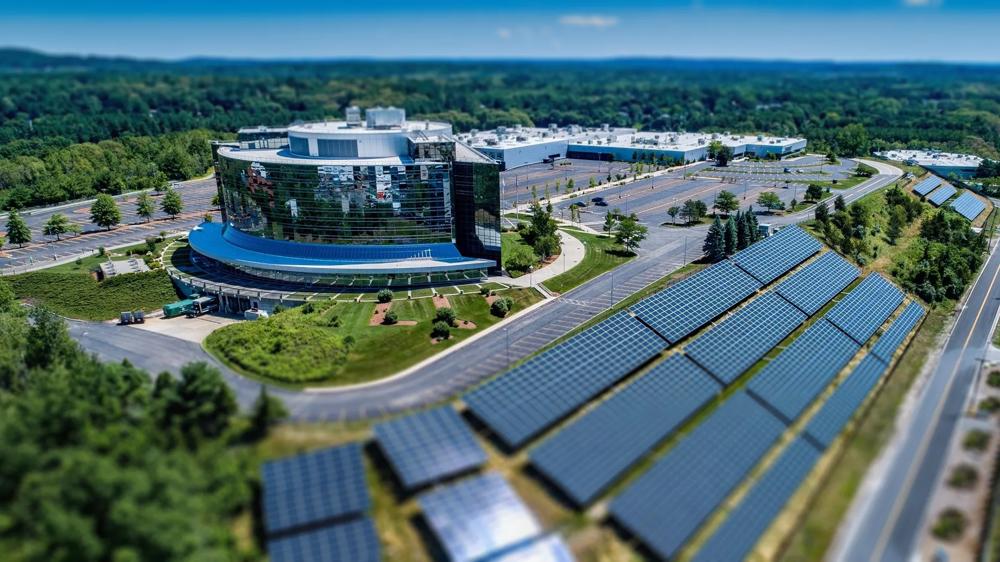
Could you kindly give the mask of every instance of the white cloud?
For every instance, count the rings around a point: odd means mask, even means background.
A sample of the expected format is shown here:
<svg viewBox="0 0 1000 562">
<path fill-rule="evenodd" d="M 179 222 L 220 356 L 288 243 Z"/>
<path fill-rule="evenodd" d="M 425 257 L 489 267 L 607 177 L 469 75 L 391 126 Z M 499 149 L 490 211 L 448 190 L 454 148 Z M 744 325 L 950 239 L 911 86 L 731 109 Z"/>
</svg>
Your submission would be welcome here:
<svg viewBox="0 0 1000 562">
<path fill-rule="evenodd" d="M 566 15 L 559 18 L 559 23 L 563 25 L 570 26 L 584 27 L 605 28 L 616 26 L 619 22 L 618 18 L 613 16 L 593 15 Z"/>
<path fill-rule="evenodd" d="M 496 34 L 500 39 L 507 40 L 512 37 L 512 30 L 508 28 L 502 27 L 496 30 Z"/>
</svg>

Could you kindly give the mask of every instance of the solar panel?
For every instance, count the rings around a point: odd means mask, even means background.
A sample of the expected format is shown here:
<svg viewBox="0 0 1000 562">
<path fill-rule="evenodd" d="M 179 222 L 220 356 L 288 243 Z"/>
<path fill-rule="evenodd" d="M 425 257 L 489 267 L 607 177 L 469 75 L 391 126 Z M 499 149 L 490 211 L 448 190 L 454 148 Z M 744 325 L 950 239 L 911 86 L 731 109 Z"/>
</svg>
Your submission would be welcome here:
<svg viewBox="0 0 1000 562">
<path fill-rule="evenodd" d="M 712 398 L 721 388 L 711 377 L 682 355 L 675 353 L 577 420 L 543 442 L 528 454 L 533 465 L 579 505 L 586 505 L 618 477 Z"/>
<path fill-rule="evenodd" d="M 819 241 L 798 226 L 793 225 L 783 228 L 773 235 L 738 252 L 732 256 L 732 261 L 763 284 L 768 284 L 798 264 L 819 251 L 822 247 Z"/>
<path fill-rule="evenodd" d="M 920 196 L 924 196 L 940 185 L 941 185 L 942 181 L 941 179 L 935 176 L 931 176 L 917 184 L 913 189 L 913 192 Z"/>
<path fill-rule="evenodd" d="M 775 293 L 768 292 L 755 299 L 684 347 L 684 352 L 727 384 L 731 383 L 806 320 L 806 315 Z"/>
<path fill-rule="evenodd" d="M 791 498 L 815 465 L 821 454 L 810 444 L 799 436 L 790 444 L 750 489 L 746 495 L 702 546 L 694 557 L 693 562 L 742 562 L 750 553 L 761 537 Z"/>
<path fill-rule="evenodd" d="M 370 504 L 364 473 L 361 445 L 354 443 L 267 462 L 262 467 L 263 497 L 263 509 L 266 529 L 268 533 L 284 530 L 364 512 Z"/>
<path fill-rule="evenodd" d="M 648 324 L 671 343 L 675 343 L 698 329 L 751 295 L 762 285 L 727 259 L 723 260 L 634 304 L 632 309 L 641 320 Z"/>
<path fill-rule="evenodd" d="M 562 539 L 556 535 L 551 535 L 533 541 L 523 546 L 517 547 L 507 552 L 486 558 L 483 562 L 575 562 L 569 549 Z"/>
<path fill-rule="evenodd" d="M 892 358 L 899 347 L 923 316 L 925 311 L 922 306 L 912 301 L 895 320 L 880 338 L 872 346 L 871 353 L 887 363 L 891 362 Z"/>
<path fill-rule="evenodd" d="M 944 184 L 933 192 L 926 199 L 935 206 L 939 206 L 944 203 L 958 191 L 951 184 Z"/>
<path fill-rule="evenodd" d="M 620 312 L 564 342 L 532 358 L 508 372 L 465 395 L 464 400 L 472 412 L 487 425 L 509 446 L 516 447 L 576 409 L 655 356 L 666 347 L 665 341 L 626 312 Z"/>
<path fill-rule="evenodd" d="M 828 311 L 825 317 L 861 344 L 867 341 L 903 301 L 904 295 L 900 290 L 879 274 L 871 273 L 849 293 Z"/>
<path fill-rule="evenodd" d="M 381 558 L 379 542 L 374 525 L 368 516 L 351 521 L 291 535 L 268 541 L 267 547 L 270 562 L 379 562 Z"/>
<path fill-rule="evenodd" d="M 839 434 L 887 369 L 886 364 L 873 355 L 866 355 L 844 381 L 834 392 L 810 421 L 804 431 L 825 446 L 829 446 Z"/>
<path fill-rule="evenodd" d="M 787 426 L 744 392 L 740 391 L 732 396 L 632 484 L 611 501 L 610 510 L 612 517 L 660 557 L 671 558 L 770 448 Z"/>
<path fill-rule="evenodd" d="M 827 321 L 821 318 L 802 333 L 784 350 L 753 377 L 748 386 L 749 390 L 767 402 L 789 420 L 795 420 L 808 405 L 834 378 L 856 353 L 860 346 Z"/>
<path fill-rule="evenodd" d="M 377 424 L 374 428 L 375 439 L 392 465 L 394 470 L 406 488 L 411 489 L 459 473 L 467 471 L 483 464 L 486 460 L 486 454 L 476 440 L 472 432 L 456 411 L 448 405 Z"/>
<path fill-rule="evenodd" d="M 507 548 L 520 544 L 540 534 L 541 529 L 532 515 L 513 490 L 499 474 L 491 473 L 468 479 L 425 494 L 418 500 L 431 529 L 452 562 L 476 561 Z"/>
<path fill-rule="evenodd" d="M 953 201 L 950 205 L 954 210 L 972 222 L 981 213 L 985 210 L 985 204 L 969 191 L 964 191 L 958 198 Z"/>
<path fill-rule="evenodd" d="M 778 284 L 775 289 L 780 295 L 811 316 L 819 311 L 827 302 L 839 293 L 859 276 L 859 270 L 835 252 L 830 251 L 825 253 Z"/>
</svg>

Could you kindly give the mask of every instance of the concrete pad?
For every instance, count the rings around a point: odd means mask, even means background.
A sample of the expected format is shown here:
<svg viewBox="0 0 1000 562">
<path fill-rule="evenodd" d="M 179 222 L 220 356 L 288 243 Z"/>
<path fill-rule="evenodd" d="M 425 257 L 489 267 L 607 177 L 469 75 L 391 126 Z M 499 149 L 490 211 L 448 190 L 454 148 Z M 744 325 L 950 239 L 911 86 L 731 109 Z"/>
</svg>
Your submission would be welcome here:
<svg viewBox="0 0 1000 562">
<path fill-rule="evenodd" d="M 200 344 L 210 333 L 222 327 L 243 320 L 236 317 L 227 316 L 206 315 L 194 318 L 180 317 L 167 319 L 162 317 L 146 318 L 145 323 L 129 325 L 128 327 L 149 331 L 173 337 Z"/>
</svg>

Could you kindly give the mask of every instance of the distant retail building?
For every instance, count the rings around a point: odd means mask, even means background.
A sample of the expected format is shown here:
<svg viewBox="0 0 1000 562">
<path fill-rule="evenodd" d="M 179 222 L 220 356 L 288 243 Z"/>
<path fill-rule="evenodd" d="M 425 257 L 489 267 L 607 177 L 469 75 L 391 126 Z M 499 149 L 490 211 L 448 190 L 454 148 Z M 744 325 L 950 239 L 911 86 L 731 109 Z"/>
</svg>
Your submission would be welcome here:
<svg viewBox="0 0 1000 562">
<path fill-rule="evenodd" d="M 878 156 L 891 160 L 903 162 L 910 165 L 919 165 L 943 177 L 954 175 L 960 178 L 970 178 L 974 176 L 983 158 L 973 155 L 950 153 L 927 150 L 891 150 L 877 153 Z"/>
</svg>

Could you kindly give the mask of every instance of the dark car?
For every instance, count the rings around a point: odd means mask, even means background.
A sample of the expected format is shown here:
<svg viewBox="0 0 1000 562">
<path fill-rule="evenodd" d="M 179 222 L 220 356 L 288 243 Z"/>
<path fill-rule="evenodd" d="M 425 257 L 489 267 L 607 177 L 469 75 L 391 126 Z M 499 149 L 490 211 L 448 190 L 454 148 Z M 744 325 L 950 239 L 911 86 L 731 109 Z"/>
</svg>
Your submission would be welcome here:
<svg viewBox="0 0 1000 562">
<path fill-rule="evenodd" d="M 579 201 L 577 201 L 570 204 L 570 207 L 586 207 L 586 203 Z"/>
<path fill-rule="evenodd" d="M 596 201 L 593 203 L 597 206 L 608 206 L 608 204 L 605 200 L 601 199 L 602 200 Z"/>
<path fill-rule="evenodd" d="M 592 203 L 599 204 L 603 202 L 604 202 L 604 198 L 600 196 L 596 196 L 591 199 Z"/>
</svg>

